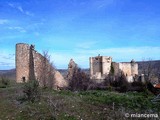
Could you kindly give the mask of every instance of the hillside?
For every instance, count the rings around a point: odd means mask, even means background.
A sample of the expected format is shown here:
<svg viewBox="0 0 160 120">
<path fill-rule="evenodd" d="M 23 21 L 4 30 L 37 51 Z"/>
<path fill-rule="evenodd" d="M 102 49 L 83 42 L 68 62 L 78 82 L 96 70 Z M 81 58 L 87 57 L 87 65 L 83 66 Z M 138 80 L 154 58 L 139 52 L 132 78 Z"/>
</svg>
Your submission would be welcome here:
<svg viewBox="0 0 160 120">
<path fill-rule="evenodd" d="M 8 78 L 12 80 L 15 80 L 16 78 L 16 70 L 14 69 L 10 69 L 12 70 L 0 70 L 0 76 L 3 76 Z"/>
<path fill-rule="evenodd" d="M 144 69 L 148 69 L 149 68 L 153 73 L 154 71 L 156 75 L 160 74 L 160 60 L 156 60 L 152 61 L 140 61 L 136 62 L 138 63 L 139 74 L 141 74 Z"/>
<path fill-rule="evenodd" d="M 108 90 L 102 91 L 98 90 L 84 91 L 79 91 L 74 92 L 62 90 L 63 91 L 55 91 L 51 89 L 40 89 L 40 100 L 33 103 L 28 101 L 25 101 L 23 92 L 25 84 L 19 84 L 13 83 L 15 84 L 11 84 L 5 88 L 4 87 L 0 88 L 0 119 L 3 120 L 40 120 L 109 120 L 113 119 L 126 120 L 130 117 L 125 114 L 138 113 L 146 113 L 148 114 L 154 112 L 156 115 L 160 109 L 159 103 L 154 104 L 150 101 L 154 98 L 154 95 L 147 93 L 136 93 L 138 92 L 130 93 L 132 92 L 124 93 L 119 93 L 114 91 Z"/>
<path fill-rule="evenodd" d="M 144 68 L 142 67 L 150 64 L 154 67 L 152 68 L 160 68 L 160 60 L 155 60 L 153 61 L 139 61 L 137 62 L 140 70 L 141 69 Z"/>
</svg>

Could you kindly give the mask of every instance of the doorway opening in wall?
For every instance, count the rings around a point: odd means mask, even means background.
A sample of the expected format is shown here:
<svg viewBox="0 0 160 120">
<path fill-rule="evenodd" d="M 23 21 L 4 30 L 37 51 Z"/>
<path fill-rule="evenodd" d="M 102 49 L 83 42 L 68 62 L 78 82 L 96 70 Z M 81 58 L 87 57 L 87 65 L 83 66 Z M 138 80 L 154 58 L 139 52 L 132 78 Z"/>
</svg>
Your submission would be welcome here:
<svg viewBox="0 0 160 120">
<path fill-rule="evenodd" d="M 25 82 L 26 80 L 26 78 L 24 77 L 22 77 L 22 81 Z"/>
</svg>

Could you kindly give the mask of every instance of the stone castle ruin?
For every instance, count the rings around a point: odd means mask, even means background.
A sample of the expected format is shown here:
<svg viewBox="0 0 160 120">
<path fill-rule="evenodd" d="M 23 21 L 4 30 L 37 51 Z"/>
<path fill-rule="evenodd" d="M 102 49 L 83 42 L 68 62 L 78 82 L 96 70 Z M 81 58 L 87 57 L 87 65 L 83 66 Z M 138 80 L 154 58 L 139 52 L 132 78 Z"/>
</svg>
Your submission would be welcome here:
<svg viewBox="0 0 160 120">
<path fill-rule="evenodd" d="M 59 71 L 55 70 L 53 66 L 49 62 L 46 58 L 36 51 L 34 47 L 36 47 L 35 46 L 22 43 L 18 43 L 17 45 L 16 43 L 16 82 L 20 83 L 22 82 L 26 82 L 29 80 L 38 80 L 40 85 L 42 86 L 46 86 L 49 85 L 55 88 L 60 87 L 67 87 L 68 83 L 67 85 L 66 79 L 65 81 L 62 75 L 61 75 Z"/>
<path fill-rule="evenodd" d="M 108 75 L 110 71 L 111 67 L 112 59 L 111 57 L 103 56 L 99 56 L 95 57 L 90 57 L 90 75 L 91 79 L 105 79 L 106 75 Z"/>
<path fill-rule="evenodd" d="M 50 86 L 56 89 L 59 88 L 63 88 L 68 87 L 68 82 L 66 81 L 72 78 L 74 71 L 77 67 L 78 65 L 71 59 L 68 66 L 68 73 L 66 78 L 67 80 L 64 79 L 64 78 L 59 71 L 57 71 L 46 57 L 45 55 L 42 55 L 35 50 L 35 46 L 34 45 L 30 45 L 23 43 L 20 43 L 16 44 L 16 81 L 17 83 L 26 82 L 30 80 L 38 80 L 41 87 L 42 86 Z M 97 55 L 99 56 L 94 57 L 90 57 L 90 79 L 98 81 L 102 80 L 102 81 L 111 73 L 115 76 L 120 76 L 123 74 L 125 75 L 128 81 L 129 82 L 133 82 L 137 74 L 138 76 L 138 64 L 133 60 L 130 62 L 122 62 L 120 63 L 112 62 L 112 57 Z"/>
<path fill-rule="evenodd" d="M 130 62 L 122 62 L 120 63 L 112 62 L 112 58 L 107 56 L 101 56 L 99 55 L 95 57 L 90 57 L 90 77 L 91 79 L 100 80 L 104 80 L 110 72 L 111 73 L 115 75 L 113 76 L 119 76 L 123 74 L 125 75 L 128 81 L 129 82 L 133 82 L 134 79 L 137 74 L 138 76 L 138 64 L 133 60 Z"/>
</svg>

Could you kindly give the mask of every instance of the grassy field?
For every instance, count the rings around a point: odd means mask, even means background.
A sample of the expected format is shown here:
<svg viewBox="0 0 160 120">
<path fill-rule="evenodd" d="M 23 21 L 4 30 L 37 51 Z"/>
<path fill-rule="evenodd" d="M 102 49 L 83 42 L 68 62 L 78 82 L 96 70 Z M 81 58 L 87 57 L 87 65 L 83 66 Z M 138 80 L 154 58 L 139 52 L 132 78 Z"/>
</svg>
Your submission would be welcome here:
<svg viewBox="0 0 160 120">
<path fill-rule="evenodd" d="M 155 96 L 147 92 L 143 93 L 132 92 L 124 93 L 118 93 L 114 91 L 105 91 L 95 90 L 89 91 L 73 92 L 65 90 L 61 91 L 57 91 L 50 89 L 40 89 L 41 96 L 39 101 L 33 103 L 29 102 L 23 102 L 18 100 L 23 96 L 23 88 L 24 84 L 17 84 L 12 81 L 10 84 L 5 87 L 0 83 L 0 120 L 55 120 L 53 119 L 62 120 L 107 120 L 118 119 L 120 120 L 129 119 L 125 117 L 125 113 L 150 113 L 159 114 L 160 108 L 160 103 L 154 104 L 151 101 Z"/>
</svg>

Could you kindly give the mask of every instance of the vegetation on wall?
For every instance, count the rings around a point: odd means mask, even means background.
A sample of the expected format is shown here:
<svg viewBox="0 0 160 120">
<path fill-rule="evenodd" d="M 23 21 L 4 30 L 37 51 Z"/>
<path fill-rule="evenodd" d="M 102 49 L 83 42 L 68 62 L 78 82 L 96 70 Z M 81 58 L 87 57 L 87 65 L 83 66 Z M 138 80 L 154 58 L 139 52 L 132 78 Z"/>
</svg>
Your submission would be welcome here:
<svg viewBox="0 0 160 120">
<path fill-rule="evenodd" d="M 111 63 L 110 74 L 113 75 L 114 75 L 114 69 L 113 62 Z"/>
</svg>

